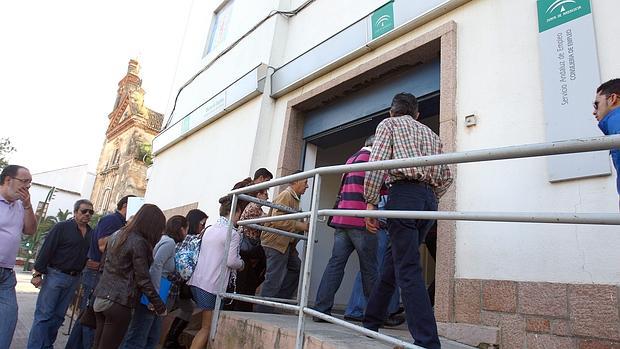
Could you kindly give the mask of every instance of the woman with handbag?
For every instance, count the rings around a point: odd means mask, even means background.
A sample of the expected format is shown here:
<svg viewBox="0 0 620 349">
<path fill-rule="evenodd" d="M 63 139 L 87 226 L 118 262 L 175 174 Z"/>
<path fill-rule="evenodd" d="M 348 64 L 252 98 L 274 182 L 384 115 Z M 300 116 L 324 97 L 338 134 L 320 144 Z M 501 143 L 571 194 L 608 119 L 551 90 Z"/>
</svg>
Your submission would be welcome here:
<svg viewBox="0 0 620 349">
<path fill-rule="evenodd" d="M 175 263 L 174 259 L 176 243 L 181 242 L 185 237 L 187 233 L 187 219 L 179 214 L 170 218 L 166 224 L 166 232 L 155 246 L 153 254 L 154 261 L 150 268 L 150 272 L 151 280 L 156 289 L 159 289 L 161 298 L 165 301 L 167 310 L 171 310 L 174 300 L 169 298 L 169 294 L 165 294 L 165 290 L 169 291 L 172 284 L 171 279 L 175 280 Z M 156 315 L 152 310 L 148 308 L 149 303 L 141 302 L 135 309 L 130 325 L 121 348 L 124 349 L 154 349 L 158 344 L 161 331 L 162 318 Z"/>
<path fill-rule="evenodd" d="M 115 349 L 119 347 L 128 328 L 131 318 L 132 310 L 139 302 L 140 297 L 143 293 L 152 305 L 156 313 L 161 316 L 166 315 L 166 308 L 150 278 L 149 268 L 153 261 L 153 248 L 160 239 L 165 227 L 166 220 L 164 214 L 157 206 L 145 203 L 127 225 L 108 240 L 102 275 L 94 293 L 96 297 L 93 306 L 95 313 L 97 325 L 93 349 Z"/>
<path fill-rule="evenodd" d="M 227 218 L 230 214 L 232 202 L 230 195 L 219 199 L 220 207 L 219 212 L 220 216 L 215 224 L 207 228 L 203 236 L 197 265 L 188 283 L 191 287 L 193 298 L 202 313 L 202 325 L 192 342 L 191 349 L 204 349 L 208 341 L 211 324 L 212 311 L 215 307 L 216 295 L 219 291 L 221 280 L 229 280 L 230 275 L 235 270 L 243 269 L 244 263 L 239 254 L 239 248 L 241 236 L 234 228 L 232 232 L 225 273 L 221 276 L 221 265 L 224 254 L 228 228 L 231 223 L 235 225 L 241 214 L 241 210 L 238 206 L 232 216 L 232 222 Z"/>
</svg>

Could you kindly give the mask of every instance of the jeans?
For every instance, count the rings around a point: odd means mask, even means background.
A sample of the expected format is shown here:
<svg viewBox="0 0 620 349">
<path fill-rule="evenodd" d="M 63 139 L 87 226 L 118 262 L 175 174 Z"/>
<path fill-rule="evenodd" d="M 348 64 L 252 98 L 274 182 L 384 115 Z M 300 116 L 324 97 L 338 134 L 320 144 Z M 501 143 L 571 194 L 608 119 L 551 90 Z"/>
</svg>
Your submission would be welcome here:
<svg viewBox="0 0 620 349">
<path fill-rule="evenodd" d="M 128 329 L 120 348 L 123 349 L 153 349 L 158 345 L 162 322 L 161 318 L 151 311 L 143 304 L 139 304 L 135 309 Z"/>
<path fill-rule="evenodd" d="M 295 248 L 293 245 L 289 245 L 284 254 L 272 248 L 263 246 L 266 258 L 266 268 L 265 279 L 262 285 L 260 296 L 265 297 L 291 299 L 296 291 L 298 284 L 301 265 L 301 261 Z M 258 312 L 272 312 L 272 307 L 257 305 L 254 309 Z"/>
<path fill-rule="evenodd" d="M 31 349 L 48 348 L 52 349 L 57 336 L 58 331 L 64 320 L 66 312 L 75 294 L 79 281 L 79 276 L 71 276 L 48 266 L 48 270 L 43 279 L 42 284 L 37 300 L 33 323 L 30 333 L 27 348 Z"/>
<path fill-rule="evenodd" d="M 358 272 L 355 280 L 350 298 L 345 312 L 345 316 L 357 318 L 363 318 L 367 303 L 367 298 L 364 294 L 362 286 L 362 281 L 361 272 Z M 377 261 L 377 269 L 381 271 L 383 264 L 384 256 L 389 245 L 389 239 L 387 231 L 383 229 L 377 230 L 377 251 L 376 255 Z M 400 293 L 397 287 L 390 300 L 388 308 L 388 314 L 392 314 L 398 311 L 400 300 Z"/>
<path fill-rule="evenodd" d="M 16 283 L 16 279 L 14 271 L 8 268 L 0 268 L 0 348 L 9 348 L 11 344 L 14 332 L 17 324 L 18 308 L 15 289 Z"/>
<path fill-rule="evenodd" d="M 419 252 L 419 247 L 433 224 L 434 220 L 406 219 L 388 219 L 388 228 L 391 245 L 386 254 L 380 280 L 373 291 L 368 303 L 363 323 L 364 327 L 376 331 L 383 324 L 388 314 L 388 304 L 397 284 L 400 289 L 403 302 L 405 308 L 408 328 L 416 345 L 431 349 L 436 349 L 440 348 L 436 322 L 424 281 Z M 390 188 L 386 210 L 431 211 L 437 210 L 437 200 L 431 187 L 425 184 L 417 182 L 396 182 Z"/>
<path fill-rule="evenodd" d="M 377 276 L 377 262 L 376 258 L 377 242 L 377 237 L 373 234 L 368 232 L 364 229 L 336 229 L 334 236 L 334 243 L 332 251 L 332 255 L 326 267 L 317 292 L 315 310 L 319 311 L 326 314 L 330 314 L 334 301 L 334 297 L 341 284 L 344 275 L 344 271 L 350 254 L 355 250 L 358 254 L 364 294 L 369 297 L 375 284 Z"/>
<path fill-rule="evenodd" d="M 68 339 L 65 349 L 91 349 L 93 345 L 95 333 L 95 329 L 82 325 L 80 321 L 76 321 Z M 87 302 L 98 282 L 100 274 L 96 271 L 88 268 L 85 268 L 82 272 L 81 282 L 82 290 L 79 306 L 80 312 L 86 306 Z M 94 301 L 94 296 L 90 301 Z"/>
</svg>

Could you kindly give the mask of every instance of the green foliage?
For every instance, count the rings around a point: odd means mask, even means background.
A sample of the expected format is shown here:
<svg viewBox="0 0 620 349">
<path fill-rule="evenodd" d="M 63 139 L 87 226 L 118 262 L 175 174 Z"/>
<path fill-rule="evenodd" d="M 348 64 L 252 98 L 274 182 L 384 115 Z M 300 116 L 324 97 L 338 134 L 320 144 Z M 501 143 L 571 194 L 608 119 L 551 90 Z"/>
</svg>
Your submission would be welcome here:
<svg viewBox="0 0 620 349">
<path fill-rule="evenodd" d="M 0 138 L 0 170 L 1 170 L 8 165 L 8 158 L 7 160 L 8 155 L 16 150 L 11 144 L 9 138 Z"/>
<path fill-rule="evenodd" d="M 153 161 L 152 154 L 152 145 L 149 143 L 141 143 L 139 147 L 136 157 L 138 160 L 142 161 L 148 166 L 152 165 Z"/>
<path fill-rule="evenodd" d="M 92 215 L 89 223 L 90 227 L 94 229 L 103 215 L 96 213 Z"/>
</svg>

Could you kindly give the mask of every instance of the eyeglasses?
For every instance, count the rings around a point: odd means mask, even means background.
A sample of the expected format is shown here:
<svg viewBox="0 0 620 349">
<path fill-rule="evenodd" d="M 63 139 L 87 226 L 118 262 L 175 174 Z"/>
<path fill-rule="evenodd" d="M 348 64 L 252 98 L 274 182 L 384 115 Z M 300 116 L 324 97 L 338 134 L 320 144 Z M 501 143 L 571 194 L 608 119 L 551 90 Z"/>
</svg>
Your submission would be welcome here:
<svg viewBox="0 0 620 349">
<path fill-rule="evenodd" d="M 599 101 L 594 101 L 593 104 L 594 109 L 597 110 L 598 110 L 599 106 Z M 618 96 L 614 93 L 610 94 L 606 96 L 605 95 L 605 100 L 607 100 L 611 97 L 615 95 Z"/>
<path fill-rule="evenodd" d="M 30 184 L 32 183 L 32 179 L 24 179 L 16 177 L 10 176 L 12 178 L 21 182 L 25 184 Z"/>
<path fill-rule="evenodd" d="M 88 214 L 92 215 L 94 214 L 94 210 L 90 209 L 82 209 L 79 211 L 83 214 Z"/>
</svg>

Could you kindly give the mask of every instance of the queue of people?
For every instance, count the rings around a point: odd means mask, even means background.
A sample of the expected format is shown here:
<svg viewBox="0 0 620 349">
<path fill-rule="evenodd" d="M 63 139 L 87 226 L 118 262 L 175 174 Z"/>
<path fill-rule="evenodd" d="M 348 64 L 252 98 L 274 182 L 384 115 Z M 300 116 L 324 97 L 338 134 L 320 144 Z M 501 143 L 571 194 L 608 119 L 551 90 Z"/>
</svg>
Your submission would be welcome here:
<svg viewBox="0 0 620 349">
<path fill-rule="evenodd" d="M 236 226 L 236 221 L 287 214 L 282 210 L 271 207 L 267 215 L 259 203 L 241 201 L 231 216 L 232 200 L 230 196 L 219 198 L 219 216 L 213 225 L 207 226 L 208 215 L 197 209 L 166 219 L 160 208 L 148 203 L 126 222 L 128 195 L 118 202 L 116 212 L 102 218 L 93 231 L 88 224 L 94 208 L 88 200 L 77 200 L 71 220 L 56 224 L 49 233 L 35 261 L 32 284 L 40 288 L 28 348 L 52 348 L 70 302 L 80 285 L 80 320 L 75 324 L 66 348 L 155 348 L 159 344 L 166 348 L 178 348 L 180 334 L 197 308 L 200 312 L 201 325 L 191 344 L 192 349 L 204 348 L 208 342 L 212 315 L 221 283 L 228 283 L 228 292 L 267 298 L 292 299 L 297 290 L 301 265 L 295 235 L 307 232 L 310 224 L 302 220 L 287 220 L 264 223 L 271 231 Z M 427 348 L 441 348 L 432 306 L 433 290 L 426 290 L 418 248 L 425 240 L 434 258 L 435 220 L 334 217 L 327 224 L 335 229 L 332 254 L 320 282 L 314 307 L 319 312 L 331 314 L 335 295 L 341 283 L 348 258 L 354 250 L 360 259 L 360 274 L 345 318 L 361 322 L 368 329 L 376 331 L 383 326 L 397 325 L 403 321 L 393 317 L 403 312 L 415 344 Z M 436 211 L 439 200 L 453 182 L 452 173 L 446 164 L 421 167 L 353 172 L 343 175 L 335 209 Z M 33 234 L 37 227 L 28 191 L 32 178 L 27 168 L 10 164 L 0 174 L 0 314 L 0 347 L 9 347 L 17 318 L 14 265 L 21 234 Z M 428 156 L 442 153 L 442 145 L 437 134 L 417 120 L 419 116 L 417 99 L 407 92 L 393 97 L 388 117 L 378 125 L 374 136 L 368 138 L 363 147 L 348 159 L 347 164 Z M 619 134 L 620 78 L 599 86 L 594 104 L 594 114 L 604 134 Z M 291 182 L 272 202 L 297 211 L 300 206 L 300 199 L 308 187 L 307 179 Z M 235 183 L 235 189 L 273 179 L 273 175 L 266 169 L 259 169 L 254 176 Z M 271 307 L 235 301 L 227 305 L 228 310 L 275 312 Z M 222 266 L 228 229 L 233 224 L 227 259 Z M 268 200 L 267 190 L 250 194 L 262 200 Z M 618 167 L 617 150 L 612 150 L 613 163 Z M 273 229 L 292 233 L 287 235 L 276 234 Z M 180 251 L 190 252 L 179 259 Z"/>
</svg>

